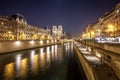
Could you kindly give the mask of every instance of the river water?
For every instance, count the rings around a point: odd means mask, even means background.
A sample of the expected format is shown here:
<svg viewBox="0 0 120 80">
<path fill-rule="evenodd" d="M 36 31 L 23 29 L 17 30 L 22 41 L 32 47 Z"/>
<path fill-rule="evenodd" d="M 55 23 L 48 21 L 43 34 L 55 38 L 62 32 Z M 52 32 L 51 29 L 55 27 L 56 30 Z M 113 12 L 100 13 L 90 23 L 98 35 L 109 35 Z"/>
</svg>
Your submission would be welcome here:
<svg viewBox="0 0 120 80">
<path fill-rule="evenodd" d="M 75 53 L 73 49 L 73 43 L 64 43 L 66 44 L 58 45 L 54 45 L 41 48 L 39 48 L 23 51 L 17 52 L 1 55 L 0 56 L 0 80 L 86 80 L 86 78 L 84 74 L 84 72 L 81 66 L 78 66 L 77 59 L 76 61 Z"/>
</svg>

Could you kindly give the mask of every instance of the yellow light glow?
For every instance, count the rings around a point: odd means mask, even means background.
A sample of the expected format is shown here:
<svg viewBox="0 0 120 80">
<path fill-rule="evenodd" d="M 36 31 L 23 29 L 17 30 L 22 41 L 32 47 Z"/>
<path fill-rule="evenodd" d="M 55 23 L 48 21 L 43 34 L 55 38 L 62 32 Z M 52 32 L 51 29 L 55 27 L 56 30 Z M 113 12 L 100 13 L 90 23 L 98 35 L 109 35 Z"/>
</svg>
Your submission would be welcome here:
<svg viewBox="0 0 120 80">
<path fill-rule="evenodd" d="M 54 52 L 54 46 L 51 46 L 51 53 L 53 56 Z"/>
<path fill-rule="evenodd" d="M 42 39 L 45 39 L 45 36 L 42 35 Z"/>
<path fill-rule="evenodd" d="M 48 39 L 50 39 L 50 36 L 48 36 Z"/>
<path fill-rule="evenodd" d="M 94 38 L 95 33 L 93 32 L 95 31 L 91 31 L 90 34 L 91 34 L 90 37 L 93 38 Z"/>
<path fill-rule="evenodd" d="M 57 42 L 56 38 L 55 40 L 55 44 Z"/>
<path fill-rule="evenodd" d="M 41 46 L 43 43 L 42 39 L 40 42 Z"/>
<path fill-rule="evenodd" d="M 59 46 L 55 45 L 55 59 L 57 59 L 57 53 L 58 55 L 57 49 L 58 51 L 58 47 Z"/>
<path fill-rule="evenodd" d="M 91 35 L 94 35 L 94 31 L 91 31 Z"/>
<path fill-rule="evenodd" d="M 33 39 L 32 41 L 30 41 L 31 44 L 35 44 L 34 43 Z"/>
<path fill-rule="evenodd" d="M 44 52 L 40 54 L 40 67 L 43 71 L 45 69 L 46 61 L 46 54 Z"/>
<path fill-rule="evenodd" d="M 100 29 L 97 30 L 100 34 L 101 30 Z"/>
<path fill-rule="evenodd" d="M 46 61 L 49 63 L 51 59 L 50 52 L 50 47 L 47 47 L 46 56 Z"/>
<path fill-rule="evenodd" d="M 47 44 L 49 44 L 49 40 L 47 40 Z"/>
<path fill-rule="evenodd" d="M 16 45 L 20 45 L 22 43 L 20 41 L 16 41 L 15 43 Z"/>
<path fill-rule="evenodd" d="M 44 48 L 40 48 L 40 54 L 42 54 L 44 50 Z"/>
<path fill-rule="evenodd" d="M 28 59 L 26 58 L 24 59 L 22 59 L 21 62 L 21 77 L 24 78 L 27 76 L 28 66 L 27 62 L 28 64 Z"/>
<path fill-rule="evenodd" d="M 112 31 L 113 33 L 114 29 L 114 26 L 112 25 L 108 25 L 108 29 L 107 30 L 108 32 Z"/>
<path fill-rule="evenodd" d="M 52 43 L 54 43 L 54 40 L 51 40 Z"/>
<path fill-rule="evenodd" d="M 14 78 L 14 63 L 10 63 L 6 65 L 4 70 L 4 74 L 5 80 L 13 80 Z"/>
<path fill-rule="evenodd" d="M 9 35 L 11 32 L 12 31 L 8 31 Z"/>
<path fill-rule="evenodd" d="M 35 56 L 34 54 L 34 59 L 32 67 L 32 72 L 33 70 L 34 74 L 37 74 L 38 72 L 39 64 L 38 59 L 39 61 L 39 55 L 37 53 Z"/>
</svg>

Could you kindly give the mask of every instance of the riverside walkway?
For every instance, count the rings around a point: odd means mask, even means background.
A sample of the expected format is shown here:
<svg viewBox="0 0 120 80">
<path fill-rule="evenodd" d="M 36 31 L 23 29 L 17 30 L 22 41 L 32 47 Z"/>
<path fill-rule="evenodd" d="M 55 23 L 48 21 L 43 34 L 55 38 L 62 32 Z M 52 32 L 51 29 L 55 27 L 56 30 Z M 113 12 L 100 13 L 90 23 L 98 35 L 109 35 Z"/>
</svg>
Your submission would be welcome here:
<svg viewBox="0 0 120 80">
<path fill-rule="evenodd" d="M 80 43 L 76 42 L 75 43 L 75 44 L 78 48 L 80 52 L 84 57 L 90 65 L 90 67 L 92 67 L 95 73 L 94 76 L 95 74 L 98 78 L 96 79 L 101 80 L 120 80 L 118 78 L 112 69 L 106 64 L 102 62 L 99 58 L 92 54 L 88 51 L 87 50 L 87 49 L 83 47 Z"/>
</svg>

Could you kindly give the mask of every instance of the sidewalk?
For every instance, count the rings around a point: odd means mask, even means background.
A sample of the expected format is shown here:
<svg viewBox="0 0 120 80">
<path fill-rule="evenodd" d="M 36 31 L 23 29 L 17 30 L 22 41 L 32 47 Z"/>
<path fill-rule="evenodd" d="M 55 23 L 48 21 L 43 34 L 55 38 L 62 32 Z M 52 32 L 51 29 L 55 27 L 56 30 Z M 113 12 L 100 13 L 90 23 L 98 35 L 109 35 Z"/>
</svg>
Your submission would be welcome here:
<svg viewBox="0 0 120 80">
<path fill-rule="evenodd" d="M 102 62 L 101 61 L 99 58 L 94 55 L 93 55 L 89 52 L 85 49 L 87 48 L 84 48 L 80 45 L 82 44 L 76 43 L 75 42 L 76 45 L 79 49 L 86 59 L 91 65 L 91 66 L 94 70 L 96 74 L 99 78 L 101 80 L 119 80 L 115 73 L 114 72 L 109 66 Z"/>
</svg>

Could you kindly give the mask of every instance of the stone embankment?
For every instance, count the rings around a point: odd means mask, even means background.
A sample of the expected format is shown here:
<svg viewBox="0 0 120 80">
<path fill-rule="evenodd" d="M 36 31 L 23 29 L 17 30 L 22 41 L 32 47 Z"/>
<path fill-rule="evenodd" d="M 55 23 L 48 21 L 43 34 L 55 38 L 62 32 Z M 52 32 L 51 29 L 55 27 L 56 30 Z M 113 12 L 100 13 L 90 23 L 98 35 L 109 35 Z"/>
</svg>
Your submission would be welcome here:
<svg viewBox="0 0 120 80">
<path fill-rule="evenodd" d="M 24 50 L 36 48 L 47 46 L 58 44 L 64 43 L 67 42 L 71 42 L 67 40 L 57 41 L 49 41 L 51 40 L 41 41 L 34 40 L 28 41 L 29 40 L 24 40 L 22 41 L 0 41 L 0 54 L 2 54 L 12 52 Z"/>
<path fill-rule="evenodd" d="M 99 58 L 95 55 L 93 54 L 91 53 L 93 52 L 88 51 L 86 47 L 81 44 L 77 42 L 73 42 L 75 43 L 74 47 L 76 51 L 76 54 L 80 63 L 81 63 L 83 68 L 88 80 L 119 80 L 115 73 L 110 66 L 109 66 L 105 63 Z"/>
</svg>

